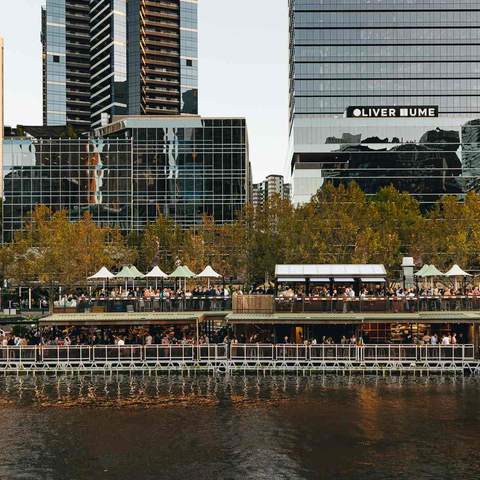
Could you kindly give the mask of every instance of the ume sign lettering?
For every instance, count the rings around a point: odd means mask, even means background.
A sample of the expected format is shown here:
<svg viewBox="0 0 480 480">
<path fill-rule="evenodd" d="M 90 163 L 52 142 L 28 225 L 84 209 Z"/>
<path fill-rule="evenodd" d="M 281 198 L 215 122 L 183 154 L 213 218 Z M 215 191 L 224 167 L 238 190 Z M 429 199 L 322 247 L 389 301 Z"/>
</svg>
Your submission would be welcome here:
<svg viewBox="0 0 480 480">
<path fill-rule="evenodd" d="M 346 117 L 349 118 L 433 118 L 438 117 L 438 106 L 416 106 L 408 107 L 386 106 L 380 106 L 378 107 L 348 107 L 346 111 Z"/>
</svg>

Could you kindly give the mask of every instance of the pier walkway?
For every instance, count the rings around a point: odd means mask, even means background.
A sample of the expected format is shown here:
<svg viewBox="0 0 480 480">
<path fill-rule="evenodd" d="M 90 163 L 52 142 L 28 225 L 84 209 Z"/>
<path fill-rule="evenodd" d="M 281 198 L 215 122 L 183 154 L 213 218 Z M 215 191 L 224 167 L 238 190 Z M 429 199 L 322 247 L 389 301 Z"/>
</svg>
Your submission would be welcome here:
<svg viewBox="0 0 480 480">
<path fill-rule="evenodd" d="M 186 345 L 66 346 L 16 346 L 0 347 L 0 372 L 17 374 L 22 373 L 102 372 L 106 373 L 118 371 L 169 372 L 180 371 L 189 373 L 196 371 L 226 374 L 236 372 L 291 372 L 374 373 L 378 374 L 393 373 L 457 373 L 480 374 L 480 361 L 476 359 L 474 345 L 441 346 L 437 345 L 368 345 L 362 346 L 348 345 L 250 344 L 211 344 L 207 345 Z"/>
</svg>

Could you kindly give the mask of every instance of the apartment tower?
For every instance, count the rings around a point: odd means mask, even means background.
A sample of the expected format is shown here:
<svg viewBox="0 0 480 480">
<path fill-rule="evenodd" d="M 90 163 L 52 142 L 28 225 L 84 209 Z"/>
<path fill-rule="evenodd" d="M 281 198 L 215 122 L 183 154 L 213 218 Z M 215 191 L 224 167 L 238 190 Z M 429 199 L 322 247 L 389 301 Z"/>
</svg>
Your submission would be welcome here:
<svg viewBox="0 0 480 480">
<path fill-rule="evenodd" d="M 64 125 L 68 124 L 78 129 L 88 129 L 90 124 L 90 0 L 47 0 L 46 7 L 42 9 L 42 35 L 41 33 L 43 64 L 43 125 Z"/>
<path fill-rule="evenodd" d="M 198 59 L 197 0 L 47 0 L 46 8 L 42 10 L 42 38 L 44 62 L 43 70 L 44 84 L 44 125 L 68 124 L 96 128 L 112 120 L 113 116 L 132 115 L 170 115 L 198 113 Z"/>
</svg>

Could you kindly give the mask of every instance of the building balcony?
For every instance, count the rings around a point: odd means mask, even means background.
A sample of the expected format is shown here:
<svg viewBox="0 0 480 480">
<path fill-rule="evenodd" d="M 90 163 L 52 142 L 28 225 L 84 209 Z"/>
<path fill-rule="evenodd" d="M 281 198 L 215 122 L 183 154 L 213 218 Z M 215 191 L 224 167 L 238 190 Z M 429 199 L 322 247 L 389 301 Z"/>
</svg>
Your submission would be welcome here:
<svg viewBox="0 0 480 480">
<path fill-rule="evenodd" d="M 149 106 L 154 106 L 158 104 L 163 105 L 161 104 L 170 105 L 175 105 L 179 104 L 179 99 L 177 98 L 171 98 L 161 97 L 157 98 L 148 96 L 145 100 L 145 103 Z M 149 104 L 154 104 L 152 105 Z"/>
<path fill-rule="evenodd" d="M 149 77 L 147 76 L 142 78 L 143 82 L 148 85 L 165 85 L 178 86 L 180 82 L 178 80 L 174 79 L 164 79 L 157 77 Z"/>
<path fill-rule="evenodd" d="M 180 74 L 178 70 L 176 71 L 172 71 L 164 69 L 159 69 L 153 68 L 149 65 L 146 65 L 142 66 L 142 72 L 144 75 L 147 74 L 165 76 L 175 77 L 179 77 Z"/>
<path fill-rule="evenodd" d="M 179 51 L 171 50 L 160 50 L 152 49 L 148 47 L 144 49 L 144 54 L 149 57 L 154 56 L 166 56 L 176 58 L 180 56 L 180 52 Z"/>
<path fill-rule="evenodd" d="M 143 110 L 144 114 L 157 115 L 155 114 L 168 115 L 176 115 L 180 112 L 178 108 L 160 108 L 156 107 L 146 106 L 147 107 L 143 107 Z"/>
<path fill-rule="evenodd" d="M 142 90 L 145 94 L 162 95 L 178 96 L 180 92 L 178 88 L 169 89 L 165 88 L 153 88 L 147 84 L 147 85 L 142 88 Z"/>
<path fill-rule="evenodd" d="M 141 4 L 141 8 L 144 9 L 148 7 L 159 8 L 165 8 L 173 11 L 177 11 L 179 10 L 179 6 L 177 2 L 152 1 L 146 0 L 142 0 Z"/>
<path fill-rule="evenodd" d="M 157 65 L 163 66 L 176 67 L 178 68 L 179 64 L 179 62 L 173 62 L 169 60 L 159 59 L 154 59 L 150 58 L 146 59 L 144 56 L 142 59 L 142 65 L 146 66 Z"/>
<path fill-rule="evenodd" d="M 475 311 L 480 312 L 480 296 L 471 295 L 449 296 L 423 296 L 419 295 L 414 297 L 381 297 L 367 296 L 358 298 L 332 297 L 324 297 L 312 295 L 296 295 L 292 297 L 265 295 L 246 295 L 234 301 L 234 312 L 245 314 L 278 313 L 339 315 L 364 313 L 371 314 L 392 314 L 407 315 L 420 314 L 424 312 L 468 312 Z"/>
<path fill-rule="evenodd" d="M 157 26 L 154 24 L 150 24 L 146 23 L 145 25 L 142 25 L 142 33 L 146 36 L 151 36 L 149 35 L 160 37 L 170 38 L 175 39 L 179 39 L 180 37 L 179 33 L 175 31 L 175 29 L 170 30 L 172 31 L 158 30 L 153 28 L 149 28 L 149 26 Z"/>
</svg>

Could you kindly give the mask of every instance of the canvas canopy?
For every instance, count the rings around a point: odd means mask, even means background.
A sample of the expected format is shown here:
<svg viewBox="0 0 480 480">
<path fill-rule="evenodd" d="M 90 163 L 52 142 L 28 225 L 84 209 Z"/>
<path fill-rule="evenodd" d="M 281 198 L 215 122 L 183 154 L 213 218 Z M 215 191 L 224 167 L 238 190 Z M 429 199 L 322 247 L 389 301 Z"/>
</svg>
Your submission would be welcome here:
<svg viewBox="0 0 480 480">
<path fill-rule="evenodd" d="M 431 277 L 444 276 L 444 274 L 440 271 L 433 265 L 427 265 L 426 264 L 425 269 L 421 269 L 416 275 L 422 277 Z M 418 273 L 423 272 L 420 274 Z"/>
<path fill-rule="evenodd" d="M 183 267 L 191 276 L 191 278 L 195 277 L 197 275 L 191 270 L 190 270 L 188 266 L 184 265 Z"/>
<path fill-rule="evenodd" d="M 450 277 L 469 277 L 473 276 L 463 270 L 456 264 L 452 266 L 452 267 L 449 271 L 445 273 L 445 276 Z"/>
<path fill-rule="evenodd" d="M 136 275 L 132 272 L 128 266 L 124 266 L 116 275 L 116 278 L 131 279 L 137 278 L 136 277 Z"/>
<path fill-rule="evenodd" d="M 168 278 L 168 275 L 162 271 L 159 267 L 160 266 L 154 266 L 152 270 L 145 275 L 146 278 L 161 278 L 165 279 Z"/>
<path fill-rule="evenodd" d="M 211 266 L 207 266 L 201 273 L 196 276 L 198 278 L 220 278 L 223 276 L 215 272 Z"/>
<path fill-rule="evenodd" d="M 195 274 L 188 269 L 188 267 L 183 266 L 179 266 L 168 276 L 171 278 L 186 278 L 184 279 L 196 277 L 195 276 Z"/>
<path fill-rule="evenodd" d="M 144 278 L 145 275 L 137 269 L 137 267 L 133 265 L 130 265 L 129 268 L 131 273 L 136 277 L 133 278 Z"/>
<path fill-rule="evenodd" d="M 333 278 L 337 281 L 347 281 L 347 279 L 374 278 L 385 278 L 387 274 L 384 265 L 378 264 L 341 264 L 297 265 L 276 265 L 275 272 L 276 279 L 301 278 L 311 279 L 314 278 Z"/>
<path fill-rule="evenodd" d="M 92 280 L 99 279 L 97 280 L 102 280 L 111 279 L 115 277 L 116 276 L 112 273 L 104 266 L 96 273 L 88 278 L 88 279 Z"/>
<path fill-rule="evenodd" d="M 428 270 L 429 265 L 428 264 L 424 264 L 421 269 L 414 274 L 415 276 L 422 277 L 426 275 L 424 275 Z"/>
</svg>

